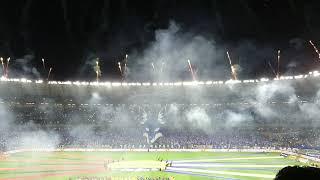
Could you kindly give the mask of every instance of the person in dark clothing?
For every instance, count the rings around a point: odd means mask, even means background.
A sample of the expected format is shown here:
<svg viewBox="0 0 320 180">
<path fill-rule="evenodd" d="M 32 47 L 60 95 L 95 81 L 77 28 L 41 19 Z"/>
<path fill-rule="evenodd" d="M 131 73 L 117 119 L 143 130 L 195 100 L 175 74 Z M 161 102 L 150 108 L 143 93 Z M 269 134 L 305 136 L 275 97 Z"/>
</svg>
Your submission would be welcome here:
<svg viewBox="0 0 320 180">
<path fill-rule="evenodd" d="M 311 167 L 290 166 L 286 166 L 288 167 L 285 167 L 278 172 L 274 180 L 293 180 L 297 179 L 297 180 L 301 179 L 310 180 L 319 180 L 320 178 L 320 170 L 319 168 Z"/>
</svg>

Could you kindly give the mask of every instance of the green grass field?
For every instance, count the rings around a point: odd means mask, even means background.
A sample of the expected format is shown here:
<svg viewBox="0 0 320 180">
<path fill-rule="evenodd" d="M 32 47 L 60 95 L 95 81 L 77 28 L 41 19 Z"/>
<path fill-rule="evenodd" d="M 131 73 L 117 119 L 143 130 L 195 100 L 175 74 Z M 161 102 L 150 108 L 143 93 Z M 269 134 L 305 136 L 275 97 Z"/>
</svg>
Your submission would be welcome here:
<svg viewBox="0 0 320 180">
<path fill-rule="evenodd" d="M 79 179 L 83 177 L 111 177 L 121 179 L 137 179 L 137 177 L 164 177 L 187 180 L 210 179 L 225 179 L 229 180 L 244 179 L 272 179 L 279 169 L 288 165 L 302 165 L 296 161 L 281 157 L 278 153 L 266 153 L 226 152 L 24 152 L 12 154 L 0 160 L 0 180 L 31 179 Z M 148 168 L 156 168 L 163 167 L 166 159 L 173 164 L 164 171 L 147 171 Z M 161 163 L 159 159 L 165 160 Z"/>
</svg>

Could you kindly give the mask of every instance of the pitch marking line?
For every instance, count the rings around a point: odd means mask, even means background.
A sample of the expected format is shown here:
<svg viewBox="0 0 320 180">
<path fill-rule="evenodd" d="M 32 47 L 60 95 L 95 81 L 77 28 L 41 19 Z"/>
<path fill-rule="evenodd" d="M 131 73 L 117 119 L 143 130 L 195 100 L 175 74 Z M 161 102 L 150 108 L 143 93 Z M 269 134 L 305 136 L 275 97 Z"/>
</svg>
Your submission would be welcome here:
<svg viewBox="0 0 320 180">
<path fill-rule="evenodd" d="M 225 171 L 221 171 L 207 170 L 201 169 L 183 168 L 179 168 L 169 167 L 166 169 L 170 171 L 183 172 L 192 172 L 201 173 L 214 174 L 229 175 L 240 176 L 251 177 L 264 178 L 268 178 L 273 179 L 274 177 L 274 175 L 259 174 L 251 173 L 232 172 Z"/>
<path fill-rule="evenodd" d="M 194 163 L 190 164 L 187 163 L 183 164 L 175 164 L 173 163 L 172 167 L 186 167 L 203 168 L 220 167 L 229 167 L 244 168 L 242 167 L 250 168 L 254 167 L 255 168 L 282 168 L 288 165 L 265 165 L 247 164 L 225 164 L 193 164 Z"/>
<path fill-rule="evenodd" d="M 265 159 L 280 159 L 284 157 L 280 156 L 266 156 L 268 157 L 262 156 L 264 157 L 247 157 L 233 158 L 229 158 L 213 159 L 200 159 L 190 160 L 174 161 L 172 161 L 178 163 L 191 162 L 199 162 L 216 161 L 224 161 L 241 160 L 248 160 Z"/>
</svg>

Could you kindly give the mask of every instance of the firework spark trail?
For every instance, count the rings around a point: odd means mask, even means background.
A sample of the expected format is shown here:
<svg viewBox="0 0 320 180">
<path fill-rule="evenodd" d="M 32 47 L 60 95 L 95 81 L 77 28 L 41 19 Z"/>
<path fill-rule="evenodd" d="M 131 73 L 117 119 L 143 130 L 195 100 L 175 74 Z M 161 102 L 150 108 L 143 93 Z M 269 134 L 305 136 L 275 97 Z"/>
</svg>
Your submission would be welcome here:
<svg viewBox="0 0 320 180">
<path fill-rule="evenodd" d="M 121 74 L 121 77 L 123 77 L 123 74 L 121 64 L 122 63 L 118 62 L 118 67 Z"/>
<path fill-rule="evenodd" d="M 42 62 L 44 71 L 46 70 L 45 65 L 45 60 L 46 59 L 42 58 Z"/>
<path fill-rule="evenodd" d="M 282 51 L 278 50 L 278 54 L 277 59 L 278 62 L 277 67 L 277 77 L 275 78 L 279 79 L 280 77 L 280 62 L 281 52 Z"/>
<path fill-rule="evenodd" d="M 0 59 L 2 64 L 2 67 L 3 75 L 5 75 L 5 68 L 2 56 Z"/>
<path fill-rule="evenodd" d="M 231 75 L 233 80 L 237 80 L 236 69 L 232 64 L 232 63 L 229 52 L 227 50 L 227 55 L 229 62 L 231 70 Z"/>
<path fill-rule="evenodd" d="M 49 81 L 50 76 L 52 69 L 52 67 L 50 67 L 47 78 L 47 81 Z"/>
<path fill-rule="evenodd" d="M 318 49 L 315 45 L 310 39 L 309 42 L 311 44 L 314 49 L 314 50 L 318 55 L 319 61 L 320 59 L 320 54 Z"/>
<path fill-rule="evenodd" d="M 163 61 L 161 64 L 160 72 L 162 72 L 163 71 L 164 63 Z"/>
<path fill-rule="evenodd" d="M 153 62 L 152 61 L 151 65 L 154 71 L 155 71 L 155 67 Z"/>
<path fill-rule="evenodd" d="M 125 73 L 127 69 L 128 55 L 128 54 L 126 54 L 125 59 L 124 71 Z"/>
<path fill-rule="evenodd" d="M 277 76 L 277 74 L 271 64 L 269 60 L 268 63 L 268 64 L 274 75 Z"/>
<path fill-rule="evenodd" d="M 7 62 L 5 72 L 5 77 L 8 77 L 8 69 L 10 60 L 10 56 L 8 59 L 7 57 Z"/>
<path fill-rule="evenodd" d="M 98 83 L 99 79 L 100 75 L 101 77 L 101 71 L 99 63 L 99 59 L 97 57 L 96 64 L 96 68 L 95 66 L 96 74 L 96 80 Z"/>
<path fill-rule="evenodd" d="M 193 80 L 194 82 L 196 80 L 192 66 L 189 59 L 186 61 L 188 61 L 189 69 L 191 73 Z"/>
</svg>

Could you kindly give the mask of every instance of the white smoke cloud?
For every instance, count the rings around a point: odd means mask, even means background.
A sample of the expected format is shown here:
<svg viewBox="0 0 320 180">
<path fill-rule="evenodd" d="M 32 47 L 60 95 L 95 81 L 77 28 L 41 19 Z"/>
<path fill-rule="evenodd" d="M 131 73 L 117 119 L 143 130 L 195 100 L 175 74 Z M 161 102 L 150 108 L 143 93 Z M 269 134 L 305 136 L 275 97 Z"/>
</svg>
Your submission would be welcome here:
<svg viewBox="0 0 320 180">
<path fill-rule="evenodd" d="M 199 68 L 204 75 L 207 76 L 212 75 L 212 73 L 217 74 L 217 71 L 223 72 L 221 65 L 216 64 L 217 59 L 221 58 L 222 51 L 216 48 L 214 40 L 209 40 L 200 35 L 195 35 L 191 33 L 184 33 L 179 25 L 172 21 L 170 24 L 168 29 L 157 30 L 155 33 L 155 40 L 148 48 L 144 50 L 142 54 L 136 54 L 130 55 L 130 62 L 136 62 L 134 63 L 129 63 L 130 67 L 130 72 L 128 76 L 133 79 L 144 80 L 153 79 L 151 80 L 167 81 L 179 79 L 179 78 L 192 80 L 189 70 L 187 60 L 190 59 L 192 65 L 195 70 Z M 216 68 L 216 71 L 210 71 L 206 67 L 212 67 Z M 155 70 L 152 69 L 151 63 L 155 65 Z"/>
<path fill-rule="evenodd" d="M 30 75 L 34 78 L 38 79 L 42 77 L 41 76 L 40 72 L 36 69 L 37 68 L 32 66 L 31 62 L 34 58 L 34 55 L 28 54 L 23 57 L 24 58 L 20 58 L 13 60 L 18 64 L 18 68 L 21 68 L 22 72 L 20 71 L 19 70 L 19 74 Z M 17 73 L 17 71 L 14 72 Z"/>
<path fill-rule="evenodd" d="M 253 119 L 253 117 L 247 113 L 241 112 L 235 112 L 227 110 L 226 115 L 225 113 L 225 118 L 226 122 L 225 125 L 227 128 L 241 126 L 243 125 L 243 123 L 251 122 Z"/>
<path fill-rule="evenodd" d="M 19 137 L 18 137 L 14 143 L 19 145 L 17 146 L 20 148 L 52 148 L 52 149 L 56 148 L 59 144 L 60 140 L 60 136 L 54 132 L 52 130 L 51 132 L 49 131 L 47 132 L 40 129 L 42 128 L 38 128 L 35 130 L 25 131 L 21 132 Z"/>
<path fill-rule="evenodd" d="M 186 117 L 187 121 L 192 125 L 189 127 L 193 127 L 205 130 L 206 131 L 210 131 L 211 129 L 211 119 L 204 109 L 199 107 L 195 107 L 186 112 Z"/>
</svg>

